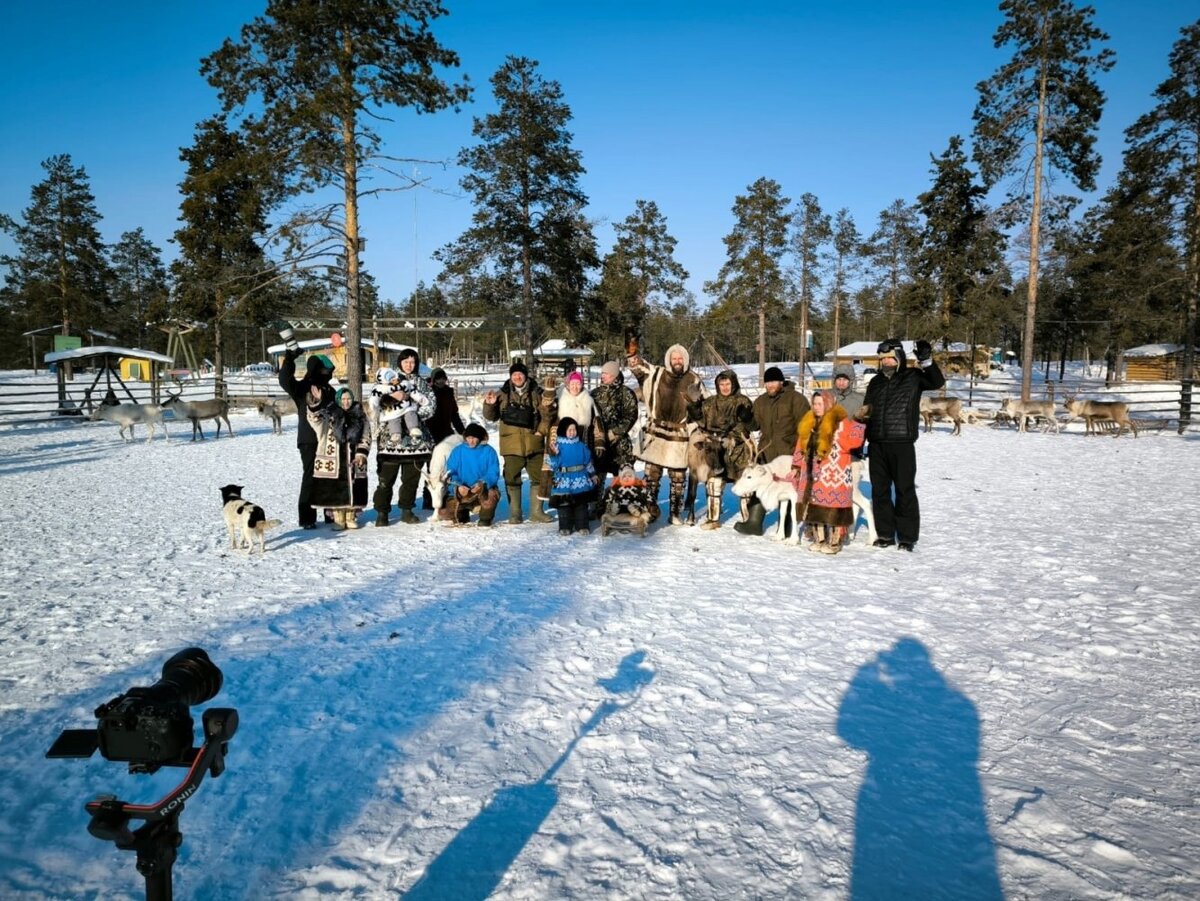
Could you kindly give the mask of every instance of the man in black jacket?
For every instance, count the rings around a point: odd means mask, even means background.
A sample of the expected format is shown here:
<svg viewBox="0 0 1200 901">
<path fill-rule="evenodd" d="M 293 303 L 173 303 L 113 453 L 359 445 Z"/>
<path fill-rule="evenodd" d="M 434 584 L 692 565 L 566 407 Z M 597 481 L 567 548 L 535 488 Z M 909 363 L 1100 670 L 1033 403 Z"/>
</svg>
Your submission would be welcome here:
<svg viewBox="0 0 1200 901">
<path fill-rule="evenodd" d="M 303 473 L 298 504 L 298 522 L 304 529 L 316 528 L 316 511 L 310 502 L 318 440 L 306 414 L 309 409 L 320 409 L 333 403 L 333 392 L 330 383 L 334 370 L 332 362 L 325 355 L 311 355 L 308 359 L 305 377 L 299 380 L 295 378 L 296 360 L 299 355 L 299 347 L 289 346 L 285 353 L 278 375 L 278 384 L 295 402 L 298 414 L 297 443 L 302 461 Z"/>
<path fill-rule="evenodd" d="M 932 358 L 932 347 L 928 341 L 920 340 L 915 343 L 916 368 L 908 368 L 902 342 L 898 339 L 888 339 L 878 344 L 879 372 L 868 385 L 864 403 L 870 411 L 867 427 L 870 478 L 872 489 L 872 508 L 879 538 L 873 543 L 877 547 L 888 547 L 898 543 L 899 550 L 912 551 L 919 537 L 920 515 L 915 485 L 916 466 L 915 445 L 918 435 L 919 405 L 922 392 L 942 387 L 946 381 Z"/>
</svg>

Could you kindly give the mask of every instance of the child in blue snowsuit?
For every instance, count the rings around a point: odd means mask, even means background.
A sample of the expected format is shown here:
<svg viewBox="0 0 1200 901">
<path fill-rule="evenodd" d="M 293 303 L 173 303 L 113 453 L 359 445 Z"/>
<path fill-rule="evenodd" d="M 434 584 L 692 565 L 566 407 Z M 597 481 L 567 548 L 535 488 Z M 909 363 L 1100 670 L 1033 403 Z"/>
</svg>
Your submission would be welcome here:
<svg viewBox="0 0 1200 901">
<path fill-rule="evenodd" d="M 465 524 L 469 521 L 471 510 L 479 507 L 479 526 L 484 527 L 491 526 L 499 499 L 498 487 L 500 472 L 497 454 L 487 442 L 488 435 L 485 427 L 473 422 L 466 426 L 464 433 L 464 442 L 451 451 L 446 466 L 447 478 L 452 490 L 452 496 L 448 504 L 457 523 Z"/>
<path fill-rule="evenodd" d="M 589 533 L 590 503 L 594 497 L 595 489 L 599 481 L 594 466 L 591 453 L 584 442 L 579 439 L 577 422 L 568 416 L 558 421 L 557 435 L 547 462 L 552 472 L 551 506 L 558 510 L 558 527 L 560 535 L 568 535 L 576 531 Z"/>
</svg>

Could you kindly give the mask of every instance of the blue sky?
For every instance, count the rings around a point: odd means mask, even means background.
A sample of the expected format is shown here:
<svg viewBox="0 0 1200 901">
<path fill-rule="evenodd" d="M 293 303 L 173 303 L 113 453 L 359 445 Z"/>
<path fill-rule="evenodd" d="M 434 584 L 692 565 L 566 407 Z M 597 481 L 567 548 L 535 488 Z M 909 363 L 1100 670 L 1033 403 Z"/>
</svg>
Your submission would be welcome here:
<svg viewBox="0 0 1200 901">
<path fill-rule="evenodd" d="M 360 222 L 369 242 L 364 258 L 386 298 L 403 301 L 419 278 L 429 283 L 439 270 L 430 253 L 463 232 L 472 211 L 458 189 L 457 151 L 471 141 L 472 117 L 493 109 L 488 80 L 508 54 L 537 59 L 543 77 L 559 81 L 574 115 L 571 127 L 587 173 L 583 179 L 602 254 L 612 247 L 611 223 L 625 219 L 639 198 L 656 201 L 678 243 L 677 258 L 691 273 L 688 285 L 705 305 L 701 286 L 721 267 L 734 197 L 761 176 L 775 179 L 791 199 L 812 191 L 829 213 L 846 206 L 864 235 L 873 230 L 879 212 L 898 197 L 911 201 L 929 185 L 930 155 L 943 153 L 951 134 L 970 135 L 977 82 L 989 76 L 1006 56 L 991 45 L 1000 17 L 997 2 L 725 2 L 657 0 L 445 0 L 451 14 L 434 27 L 441 41 L 459 53 L 477 96 L 464 110 L 422 117 L 400 111 L 385 130 L 386 152 L 398 157 L 446 161 L 447 165 L 418 164 L 434 190 L 385 194 L 364 204 Z M 183 170 L 177 151 L 192 142 L 195 124 L 217 111 L 215 94 L 198 74 L 198 61 L 265 7 L 263 2 L 154 3 L 128 0 L 112 4 L 85 2 L 9 3 L 0 48 L 0 210 L 17 218 L 28 204 L 30 187 L 44 177 L 40 161 L 67 152 L 89 175 L 107 242 L 140 225 L 170 260 Z M 1098 0 L 1096 23 L 1110 34 L 1118 65 L 1101 80 L 1108 100 L 1099 135 L 1102 189 L 1118 172 L 1124 129 L 1152 104 L 1152 91 L 1167 76 L 1167 56 L 1182 27 L 1196 20 L 1195 2 Z"/>
</svg>

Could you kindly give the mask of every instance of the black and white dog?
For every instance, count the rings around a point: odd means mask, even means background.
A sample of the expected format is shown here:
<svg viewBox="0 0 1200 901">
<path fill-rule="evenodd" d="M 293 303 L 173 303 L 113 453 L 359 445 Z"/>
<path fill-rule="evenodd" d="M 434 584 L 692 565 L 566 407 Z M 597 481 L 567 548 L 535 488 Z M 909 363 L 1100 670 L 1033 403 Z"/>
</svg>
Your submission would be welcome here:
<svg viewBox="0 0 1200 901">
<path fill-rule="evenodd" d="M 223 517 L 228 532 L 231 548 L 249 548 L 249 552 L 253 554 L 254 544 L 258 544 L 261 553 L 265 553 L 265 532 L 282 524 L 280 519 L 267 519 L 263 508 L 241 498 L 242 485 L 227 485 L 220 489 L 223 502 Z"/>
</svg>

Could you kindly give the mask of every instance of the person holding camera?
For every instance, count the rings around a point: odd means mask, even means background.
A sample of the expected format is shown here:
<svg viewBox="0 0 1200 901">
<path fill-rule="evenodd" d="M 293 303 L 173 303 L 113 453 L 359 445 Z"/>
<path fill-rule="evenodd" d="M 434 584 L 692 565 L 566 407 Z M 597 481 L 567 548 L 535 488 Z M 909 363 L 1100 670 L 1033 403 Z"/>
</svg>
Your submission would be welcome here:
<svg viewBox="0 0 1200 901">
<path fill-rule="evenodd" d="M 655 504 L 651 511 L 651 522 L 659 517 L 658 496 L 662 476 L 665 469 L 669 480 L 669 522 L 674 525 L 683 525 L 681 514 L 686 485 L 689 432 L 689 405 L 701 403 L 704 393 L 700 377 L 690 369 L 690 357 L 683 345 L 673 344 L 666 350 L 663 366 L 653 365 L 635 354 L 628 357 L 627 364 L 640 383 L 648 417 L 638 458 L 645 462 L 645 480 Z"/>
<path fill-rule="evenodd" d="M 334 392 L 330 385 L 334 370 L 334 364 L 325 355 L 312 355 L 308 357 L 305 376 L 300 380 L 295 379 L 296 361 L 300 354 L 300 349 L 289 328 L 285 337 L 287 345 L 278 375 L 278 384 L 295 403 L 298 411 L 297 446 L 301 457 L 303 473 L 298 502 L 298 522 L 303 529 L 316 529 L 316 511 L 312 503 L 313 482 L 318 448 L 318 436 L 312 425 L 313 417 L 333 404 Z"/>
<path fill-rule="evenodd" d="M 490 390 L 484 395 L 483 416 L 490 422 L 499 421 L 500 453 L 504 460 L 503 473 L 509 505 L 509 523 L 522 523 L 522 469 L 528 473 L 531 489 L 529 521 L 539 523 L 551 522 L 536 494 L 543 467 L 545 447 L 545 432 L 556 417 L 553 391 L 546 394 L 529 375 L 524 363 L 517 361 L 510 366 L 508 379 L 499 390 Z"/>
<path fill-rule="evenodd" d="M 915 485 L 916 466 L 915 445 L 919 430 L 919 405 L 922 392 L 941 388 L 945 383 L 944 376 L 932 358 L 932 345 L 926 340 L 916 341 L 914 348 L 917 364 L 915 368 L 908 368 L 902 341 L 892 337 L 878 344 L 879 370 L 867 386 L 864 403 L 869 412 L 867 422 L 868 466 L 872 492 L 872 509 L 878 536 L 873 546 L 886 547 L 897 545 L 901 550 L 912 551 L 919 537 L 920 514 Z"/>
</svg>

